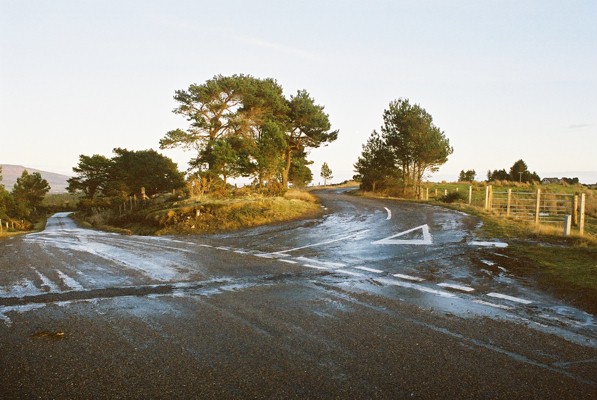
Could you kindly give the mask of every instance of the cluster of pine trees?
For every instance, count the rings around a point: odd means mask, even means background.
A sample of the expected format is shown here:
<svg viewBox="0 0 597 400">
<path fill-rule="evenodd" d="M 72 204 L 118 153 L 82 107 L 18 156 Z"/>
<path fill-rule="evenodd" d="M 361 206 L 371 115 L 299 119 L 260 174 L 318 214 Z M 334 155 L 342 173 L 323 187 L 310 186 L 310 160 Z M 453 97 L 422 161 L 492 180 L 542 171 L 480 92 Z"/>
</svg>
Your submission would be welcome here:
<svg viewBox="0 0 597 400">
<path fill-rule="evenodd" d="M 147 196 L 178 189 L 184 186 L 184 174 L 178 171 L 177 165 L 169 158 L 153 150 L 130 151 L 126 149 L 116 148 L 112 159 L 96 154 L 91 156 L 80 155 L 78 165 L 72 169 L 77 175 L 68 180 L 69 185 L 67 189 L 72 193 L 81 192 L 87 199 L 116 197 L 117 198 L 125 198 L 131 195 L 141 193 L 142 188 Z"/>
<path fill-rule="evenodd" d="M 384 110 L 381 134 L 374 130 L 364 147 L 362 153 L 354 166 L 356 172 L 355 179 L 361 182 L 361 189 L 369 191 L 390 190 L 396 191 L 402 196 L 420 197 L 422 179 L 426 173 L 436 171 L 440 165 L 444 164 L 453 150 L 443 132 L 433 124 L 432 116 L 418 104 L 411 104 L 408 99 L 399 99 L 390 103 L 388 109 Z"/>
<path fill-rule="evenodd" d="M 200 85 L 193 84 L 186 90 L 176 90 L 174 98 L 179 105 L 173 112 L 186 118 L 189 123 L 187 130 L 179 129 L 168 132 L 160 141 L 161 149 L 179 147 L 194 150 L 196 155 L 190 163 L 197 176 L 212 184 L 220 183 L 226 185 L 228 178 L 249 177 L 260 187 L 275 184 L 287 187 L 289 183 L 302 187 L 312 180 L 312 174 L 308 166 L 311 162 L 306 159 L 308 150 L 335 141 L 339 131 L 332 131 L 328 116 L 324 111 L 324 107 L 316 104 L 307 91 L 301 90 L 289 98 L 284 97 L 282 87 L 273 79 L 260 79 L 246 75 L 223 76 L 219 75 Z"/>
<path fill-rule="evenodd" d="M 25 169 L 17 181 L 10 192 L 1 184 L 2 180 L 2 170 L 0 166 L 0 220 L 5 224 L 8 223 L 10 227 L 15 226 L 22 229 L 27 228 L 40 217 L 43 212 L 40 207 L 45 196 L 49 192 L 50 188 L 49 184 L 38 172 L 30 173 Z"/>
</svg>

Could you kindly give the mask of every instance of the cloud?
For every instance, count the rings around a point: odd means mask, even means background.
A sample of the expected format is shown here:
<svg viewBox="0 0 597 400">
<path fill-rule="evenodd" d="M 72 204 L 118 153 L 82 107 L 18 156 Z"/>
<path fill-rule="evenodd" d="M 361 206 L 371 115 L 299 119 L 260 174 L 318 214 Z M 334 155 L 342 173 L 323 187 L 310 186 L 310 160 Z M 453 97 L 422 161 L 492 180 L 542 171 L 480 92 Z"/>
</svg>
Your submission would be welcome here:
<svg viewBox="0 0 597 400">
<path fill-rule="evenodd" d="M 299 58 L 308 59 L 313 60 L 317 58 L 314 54 L 304 50 L 285 45 L 264 40 L 254 37 L 248 37 L 244 36 L 239 38 L 240 41 L 246 44 L 253 46 L 271 50 L 288 55 Z"/>
<path fill-rule="evenodd" d="M 572 124 L 567 128 L 570 129 L 580 129 L 593 127 L 596 125 L 594 124 Z"/>
</svg>

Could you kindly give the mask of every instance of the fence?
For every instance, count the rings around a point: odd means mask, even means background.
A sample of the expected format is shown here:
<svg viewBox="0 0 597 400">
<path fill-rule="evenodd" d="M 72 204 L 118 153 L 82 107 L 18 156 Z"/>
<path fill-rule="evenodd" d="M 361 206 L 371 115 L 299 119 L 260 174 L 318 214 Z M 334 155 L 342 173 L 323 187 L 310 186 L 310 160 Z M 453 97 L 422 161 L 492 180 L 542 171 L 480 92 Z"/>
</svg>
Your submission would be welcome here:
<svg viewBox="0 0 597 400">
<path fill-rule="evenodd" d="M 574 228 L 581 235 L 585 234 L 585 229 L 589 224 L 591 231 L 595 223 L 594 218 L 588 218 L 585 212 L 587 208 L 587 199 L 585 194 L 556 193 L 542 192 L 541 188 L 534 191 L 515 190 L 508 188 L 500 188 L 496 191 L 492 185 L 482 187 L 476 187 L 460 188 L 461 198 L 470 205 L 480 207 L 491 212 L 507 218 L 512 218 L 537 224 L 545 224 L 561 227 L 565 235 L 569 235 Z M 449 192 L 453 194 L 454 188 L 431 189 L 423 193 L 424 198 L 446 196 Z M 593 205 L 588 208 L 592 210 Z"/>
</svg>

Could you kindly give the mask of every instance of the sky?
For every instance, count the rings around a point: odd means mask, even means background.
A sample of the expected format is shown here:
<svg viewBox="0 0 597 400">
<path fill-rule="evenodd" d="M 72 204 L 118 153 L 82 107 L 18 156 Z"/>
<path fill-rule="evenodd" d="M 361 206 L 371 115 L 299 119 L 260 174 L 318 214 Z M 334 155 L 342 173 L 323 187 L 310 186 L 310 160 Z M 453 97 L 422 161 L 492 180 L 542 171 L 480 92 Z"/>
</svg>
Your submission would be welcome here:
<svg viewBox="0 0 597 400">
<path fill-rule="evenodd" d="M 186 119 L 174 113 L 174 92 L 218 75 L 249 74 L 259 78 L 275 78 L 287 97 L 305 88 L 329 116 L 333 129 L 339 129 L 338 141 L 310 152 L 315 183 L 322 180 L 319 175 L 322 163 L 328 162 L 336 183 L 353 177 L 353 166 L 373 129 L 380 130 L 383 112 L 392 100 L 405 98 L 424 107 L 453 146 L 454 152 L 431 180 L 456 180 L 460 170 L 475 169 L 479 180 L 485 179 L 487 170 L 507 169 L 520 158 L 541 176 L 578 176 L 586 183 L 597 182 L 597 3 L 593 0 L 451 0 L 361 0 L 183 1 L 71 0 L 0 0 L 0 164 L 16 164 L 70 175 L 81 154 L 100 154 L 110 157 L 115 146 L 132 150 L 159 149 L 159 141 L 167 131 L 188 126 Z M 163 150 L 183 169 L 194 154 L 180 150 Z"/>
</svg>

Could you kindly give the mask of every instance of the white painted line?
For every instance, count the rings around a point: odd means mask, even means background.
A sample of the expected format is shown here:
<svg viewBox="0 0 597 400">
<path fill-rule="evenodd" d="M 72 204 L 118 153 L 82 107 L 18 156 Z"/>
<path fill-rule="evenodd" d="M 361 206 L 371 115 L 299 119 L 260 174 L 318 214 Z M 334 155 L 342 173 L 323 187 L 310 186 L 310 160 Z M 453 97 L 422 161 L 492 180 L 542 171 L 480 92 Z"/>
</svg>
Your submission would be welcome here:
<svg viewBox="0 0 597 400">
<path fill-rule="evenodd" d="M 204 244 L 201 244 L 198 246 L 208 248 L 213 248 L 213 246 Z"/>
<path fill-rule="evenodd" d="M 471 292 L 475 290 L 474 288 L 467 286 L 455 284 L 445 283 L 439 283 L 438 286 L 448 288 L 465 292 Z"/>
<path fill-rule="evenodd" d="M 356 273 L 354 272 L 341 269 L 337 269 L 333 271 L 353 276 L 363 277 L 364 275 L 360 273 Z"/>
<path fill-rule="evenodd" d="M 250 253 L 244 250 L 235 250 L 234 253 L 241 254 L 248 254 Z"/>
<path fill-rule="evenodd" d="M 394 277 L 402 279 L 411 281 L 415 281 L 420 282 L 425 280 L 422 278 L 417 277 L 403 274 L 393 274 Z"/>
<path fill-rule="evenodd" d="M 477 241 L 473 241 L 469 243 L 469 245 L 474 246 L 489 247 L 493 247 L 504 248 L 508 247 L 508 244 L 503 242 L 497 242 Z"/>
<path fill-rule="evenodd" d="M 340 241 L 359 236 L 369 231 L 369 229 L 366 229 L 353 234 L 349 235 L 336 239 L 326 241 L 312 244 L 281 251 L 273 253 L 271 254 L 281 254 L 303 249 L 306 248 L 317 246 L 328 244 Z"/>
<path fill-rule="evenodd" d="M 473 302 L 479 304 L 488 306 L 501 309 L 507 310 L 511 310 L 514 308 L 509 306 L 492 303 L 481 300 L 475 299 L 477 300 L 473 300 Z"/>
<path fill-rule="evenodd" d="M 82 290 L 84 289 L 82 285 L 77 281 L 71 277 L 62 272 L 58 270 L 56 270 L 57 273 L 64 283 L 67 286 L 74 290 Z"/>
<path fill-rule="evenodd" d="M 215 248 L 219 250 L 229 251 L 232 250 L 229 247 L 221 246 L 217 247 Z"/>
<path fill-rule="evenodd" d="M 381 244 L 383 245 L 396 244 L 405 245 L 403 244 L 418 245 L 432 245 L 432 238 L 429 230 L 429 226 L 426 224 L 399 233 L 383 239 L 376 241 L 372 242 L 372 244 Z M 402 236 L 420 229 L 422 232 L 423 239 L 394 239 Z"/>
<path fill-rule="evenodd" d="M 452 298 L 458 297 L 451 293 L 434 289 L 428 288 L 428 287 L 409 282 L 397 281 L 399 280 L 383 279 L 378 279 L 383 283 L 408 288 L 423 292 L 441 296 L 441 297 Z"/>
<path fill-rule="evenodd" d="M 498 298 L 515 302 L 523 304 L 530 304 L 533 302 L 532 301 L 516 297 L 503 294 L 499 293 L 490 293 L 486 294 L 491 297 Z"/>
<path fill-rule="evenodd" d="M 385 272 L 377 269 L 376 269 L 365 267 L 358 266 L 354 268 L 356 269 L 360 269 L 361 270 L 380 274 Z"/>
<path fill-rule="evenodd" d="M 255 254 L 256 257 L 265 258 L 271 259 L 275 257 L 271 254 L 265 253 L 258 253 L 260 254 Z"/>
<path fill-rule="evenodd" d="M 290 260 L 280 259 L 279 261 L 289 264 L 297 264 L 298 262 Z"/>
<path fill-rule="evenodd" d="M 303 264 L 304 267 L 313 268 L 313 269 L 326 270 L 330 270 L 327 267 L 317 266 L 309 264 Z"/>
<path fill-rule="evenodd" d="M 302 257 L 297 257 L 296 259 L 301 261 L 305 261 L 309 263 L 313 263 L 322 264 L 331 268 L 339 268 L 344 267 L 347 265 L 343 263 L 330 262 L 326 261 L 320 261 L 316 259 L 304 257 L 300 256 Z M 286 256 L 288 255 L 283 255 Z"/>
<path fill-rule="evenodd" d="M 387 215 L 388 213 L 386 220 L 390 220 L 392 217 L 392 215 L 391 210 L 386 207 L 383 208 L 387 211 Z"/>
</svg>

